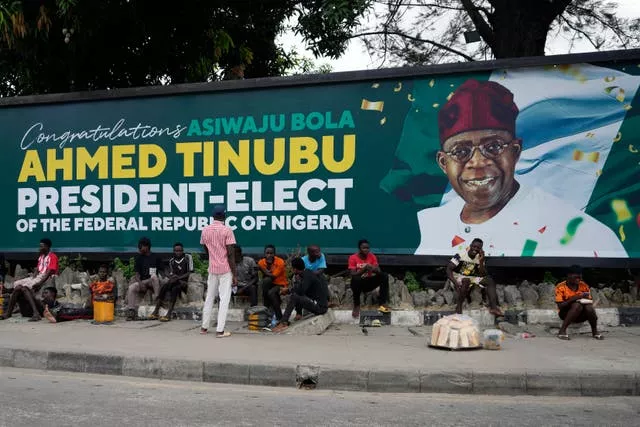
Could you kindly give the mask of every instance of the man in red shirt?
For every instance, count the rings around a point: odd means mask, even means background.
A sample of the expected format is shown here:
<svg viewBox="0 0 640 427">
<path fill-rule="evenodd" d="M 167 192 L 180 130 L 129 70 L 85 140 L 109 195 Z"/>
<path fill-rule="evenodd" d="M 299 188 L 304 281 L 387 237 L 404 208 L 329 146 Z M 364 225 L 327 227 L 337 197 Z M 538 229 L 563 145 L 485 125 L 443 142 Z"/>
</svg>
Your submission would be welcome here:
<svg viewBox="0 0 640 427">
<path fill-rule="evenodd" d="M 360 296 L 362 292 L 369 292 L 379 287 L 380 288 L 379 299 L 380 306 L 378 310 L 386 314 L 391 310 L 386 306 L 389 294 L 389 286 L 388 275 L 381 271 L 376 256 L 370 252 L 370 245 L 368 241 L 363 239 L 358 242 L 358 252 L 350 256 L 348 260 L 348 267 L 351 273 L 351 286 L 353 293 L 353 301 L 354 307 L 352 313 L 352 318 L 359 318 L 360 314 Z"/>
<path fill-rule="evenodd" d="M 212 224 L 204 228 L 202 232 L 200 242 L 209 258 L 208 279 L 207 284 L 208 288 L 203 311 L 201 334 L 206 334 L 210 325 L 211 314 L 215 298 L 219 295 L 220 299 L 219 303 L 218 320 L 216 330 L 216 337 L 221 338 L 232 335 L 224 330 L 233 285 L 237 285 L 235 256 L 235 246 L 236 242 L 233 230 L 225 224 L 225 208 L 219 205 L 214 207 L 213 216 L 214 220 Z"/>
<path fill-rule="evenodd" d="M 30 277 L 14 281 L 13 290 L 9 303 L 6 314 L 0 317 L 3 319 L 10 318 L 17 302 L 19 298 L 24 298 L 28 303 L 32 310 L 33 315 L 29 321 L 37 321 L 41 320 L 36 301 L 35 294 L 50 277 L 58 274 L 58 258 L 56 254 L 51 251 L 52 241 L 47 238 L 43 238 L 40 242 L 39 255 L 36 272 Z"/>
<path fill-rule="evenodd" d="M 565 340 L 570 340 L 567 330 L 568 326 L 573 323 L 581 323 L 587 320 L 591 326 L 593 338 L 599 340 L 604 339 L 597 329 L 597 316 L 594 308 L 589 286 L 582 279 L 582 270 L 580 266 L 574 265 L 569 270 L 566 281 L 560 283 L 556 286 L 555 293 L 555 298 L 559 311 L 559 317 L 564 321 L 558 333 L 558 338 Z"/>
</svg>

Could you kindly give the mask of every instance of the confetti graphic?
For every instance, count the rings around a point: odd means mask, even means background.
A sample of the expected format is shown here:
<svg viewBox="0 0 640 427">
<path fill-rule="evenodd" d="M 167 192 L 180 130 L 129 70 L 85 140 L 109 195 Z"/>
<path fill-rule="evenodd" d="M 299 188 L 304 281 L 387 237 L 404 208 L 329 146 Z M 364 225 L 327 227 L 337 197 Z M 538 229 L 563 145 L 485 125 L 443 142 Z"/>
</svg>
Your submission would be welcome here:
<svg viewBox="0 0 640 427">
<path fill-rule="evenodd" d="M 624 230 L 624 225 L 620 225 L 619 229 L 620 241 L 623 242 L 626 240 L 626 236 Z"/>
<path fill-rule="evenodd" d="M 438 108 L 439 107 L 439 103 L 434 103 L 433 106 L 433 108 Z"/>
<path fill-rule="evenodd" d="M 429 87 L 433 88 L 435 85 L 435 81 L 433 78 L 429 83 Z"/>
<path fill-rule="evenodd" d="M 544 226 L 537 231 L 541 234 L 543 234 L 546 230 L 547 226 Z"/>
<path fill-rule="evenodd" d="M 375 89 L 379 88 L 380 84 L 379 86 L 379 83 L 373 83 L 371 87 Z"/>
<path fill-rule="evenodd" d="M 393 91 L 396 92 L 400 92 L 402 89 L 402 82 L 398 82 L 398 85 L 395 87 L 394 87 Z"/>
<path fill-rule="evenodd" d="M 454 92 L 452 92 L 447 96 L 446 100 L 447 99 L 448 102 L 454 95 Z"/>
<path fill-rule="evenodd" d="M 522 251 L 521 256 L 526 257 L 532 257 L 534 254 L 538 244 L 539 243 L 533 240 L 527 239 L 524 246 Z"/>
<path fill-rule="evenodd" d="M 614 199 L 611 203 L 611 208 L 615 213 L 617 218 L 617 222 L 620 223 L 626 222 L 632 219 L 633 216 L 628 206 L 626 201 L 621 199 Z"/>
<path fill-rule="evenodd" d="M 576 149 L 573 153 L 573 160 L 578 161 L 583 161 L 581 160 L 590 161 L 596 163 L 598 162 L 600 157 L 600 153 L 598 152 L 594 152 L 586 153 L 578 149 Z"/>
<path fill-rule="evenodd" d="M 380 121 L 380 124 L 383 125 L 385 124 L 387 120 L 385 116 L 384 119 L 383 117 Z"/>
<path fill-rule="evenodd" d="M 614 142 L 619 142 L 622 138 L 622 133 L 620 132 L 619 131 L 613 141 Z"/>
<path fill-rule="evenodd" d="M 609 83 L 615 81 L 616 77 L 614 76 L 608 76 L 604 78 L 604 81 Z"/>
<path fill-rule="evenodd" d="M 412 102 L 416 100 L 415 99 L 412 94 L 409 93 L 407 96 L 408 101 Z"/>
<path fill-rule="evenodd" d="M 598 177 L 602 175 L 603 172 L 602 169 L 598 169 L 596 172 L 596 176 L 598 176 Z"/>
<path fill-rule="evenodd" d="M 632 153 L 638 153 L 638 150 L 633 146 L 635 145 L 630 144 L 628 148 L 628 150 Z"/>
<path fill-rule="evenodd" d="M 465 240 L 459 236 L 455 235 L 453 239 L 452 240 L 452 245 L 450 246 L 454 247 L 459 245 L 464 242 L 465 242 Z"/>
<path fill-rule="evenodd" d="M 363 99 L 361 105 L 361 109 L 364 110 L 373 111 L 377 111 L 382 112 L 384 108 L 384 101 L 370 101 L 366 99 Z"/>
<path fill-rule="evenodd" d="M 594 133 L 590 132 L 589 131 L 586 135 L 587 138 L 592 138 L 596 135 Z"/>
<path fill-rule="evenodd" d="M 575 217 L 569 221 L 566 227 L 566 231 L 564 236 L 560 240 L 561 245 L 568 245 L 574 238 L 576 233 L 579 226 L 584 220 L 582 217 Z"/>
</svg>

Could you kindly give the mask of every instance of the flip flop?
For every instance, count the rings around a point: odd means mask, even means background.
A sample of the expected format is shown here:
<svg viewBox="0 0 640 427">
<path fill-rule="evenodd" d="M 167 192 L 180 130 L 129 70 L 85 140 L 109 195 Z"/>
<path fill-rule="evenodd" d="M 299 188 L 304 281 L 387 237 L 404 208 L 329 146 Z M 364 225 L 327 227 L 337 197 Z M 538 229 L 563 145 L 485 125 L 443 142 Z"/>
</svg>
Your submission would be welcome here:
<svg viewBox="0 0 640 427">
<path fill-rule="evenodd" d="M 557 337 L 562 340 L 570 340 L 570 338 L 568 334 L 558 334 Z"/>
<path fill-rule="evenodd" d="M 221 334 L 216 333 L 216 338 L 223 338 L 230 337 L 231 335 L 231 333 L 227 331 L 226 331 Z"/>
<path fill-rule="evenodd" d="M 598 340 L 602 340 L 605 338 L 600 334 L 596 334 L 592 336 L 594 339 Z"/>
</svg>

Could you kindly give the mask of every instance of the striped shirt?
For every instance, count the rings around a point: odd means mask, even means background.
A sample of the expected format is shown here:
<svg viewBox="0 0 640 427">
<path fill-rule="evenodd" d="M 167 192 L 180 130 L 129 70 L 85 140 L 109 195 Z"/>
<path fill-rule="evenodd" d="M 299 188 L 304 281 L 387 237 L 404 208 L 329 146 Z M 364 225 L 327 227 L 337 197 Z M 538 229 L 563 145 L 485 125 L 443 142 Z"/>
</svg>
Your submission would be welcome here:
<svg viewBox="0 0 640 427">
<path fill-rule="evenodd" d="M 201 235 L 200 244 L 206 246 L 209 254 L 209 265 L 208 272 L 211 274 L 224 274 L 231 271 L 227 255 L 227 246 L 235 244 L 236 242 L 233 231 L 221 221 L 214 220 L 212 224 L 204 228 Z"/>
</svg>

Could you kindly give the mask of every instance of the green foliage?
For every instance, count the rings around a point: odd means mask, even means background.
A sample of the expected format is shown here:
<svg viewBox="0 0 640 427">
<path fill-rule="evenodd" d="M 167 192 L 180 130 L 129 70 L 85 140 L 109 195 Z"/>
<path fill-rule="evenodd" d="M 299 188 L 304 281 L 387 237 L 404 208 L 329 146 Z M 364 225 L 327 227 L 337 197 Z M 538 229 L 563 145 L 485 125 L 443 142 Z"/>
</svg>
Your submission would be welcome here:
<svg viewBox="0 0 640 427">
<path fill-rule="evenodd" d="M 69 266 L 72 270 L 79 271 L 84 271 L 84 264 L 87 258 L 79 254 L 74 258 L 70 258 L 67 256 L 59 256 L 58 262 L 59 270 L 62 271 Z"/>
<path fill-rule="evenodd" d="M 547 271 L 544 273 L 543 282 L 548 283 L 552 283 L 554 284 L 558 282 L 558 280 L 551 272 Z"/>
<path fill-rule="evenodd" d="M 416 277 L 415 273 L 408 271 L 407 271 L 404 278 L 404 282 L 407 288 L 410 293 L 421 290 L 422 288 L 421 284 L 419 282 Z"/>
<path fill-rule="evenodd" d="M 300 33 L 316 54 L 327 54 L 335 58 L 343 51 L 348 41 L 348 30 L 356 25 L 364 4 L 369 4 L 371 0 L 272 0 L 268 1 L 228 0 L 189 0 L 174 8 L 152 1 L 90 0 L 0 0 L 0 96 L 11 96 L 171 84 L 220 80 L 235 66 L 245 66 L 245 78 L 327 71 L 326 65 L 319 68 L 300 57 L 282 58 L 283 52 L 276 42 L 278 36 L 289 30 Z M 288 22 L 296 22 L 292 28 Z"/>
<path fill-rule="evenodd" d="M 135 275 L 135 258 L 133 257 L 129 258 L 128 264 L 124 264 L 117 256 L 114 260 L 114 265 L 116 270 L 120 270 L 124 276 L 127 280 L 131 278 Z"/>
<path fill-rule="evenodd" d="M 203 260 L 200 256 L 200 255 L 196 253 L 192 253 L 191 256 L 192 255 L 194 266 L 194 272 L 199 274 L 204 278 L 208 277 L 208 260 Z"/>
</svg>

